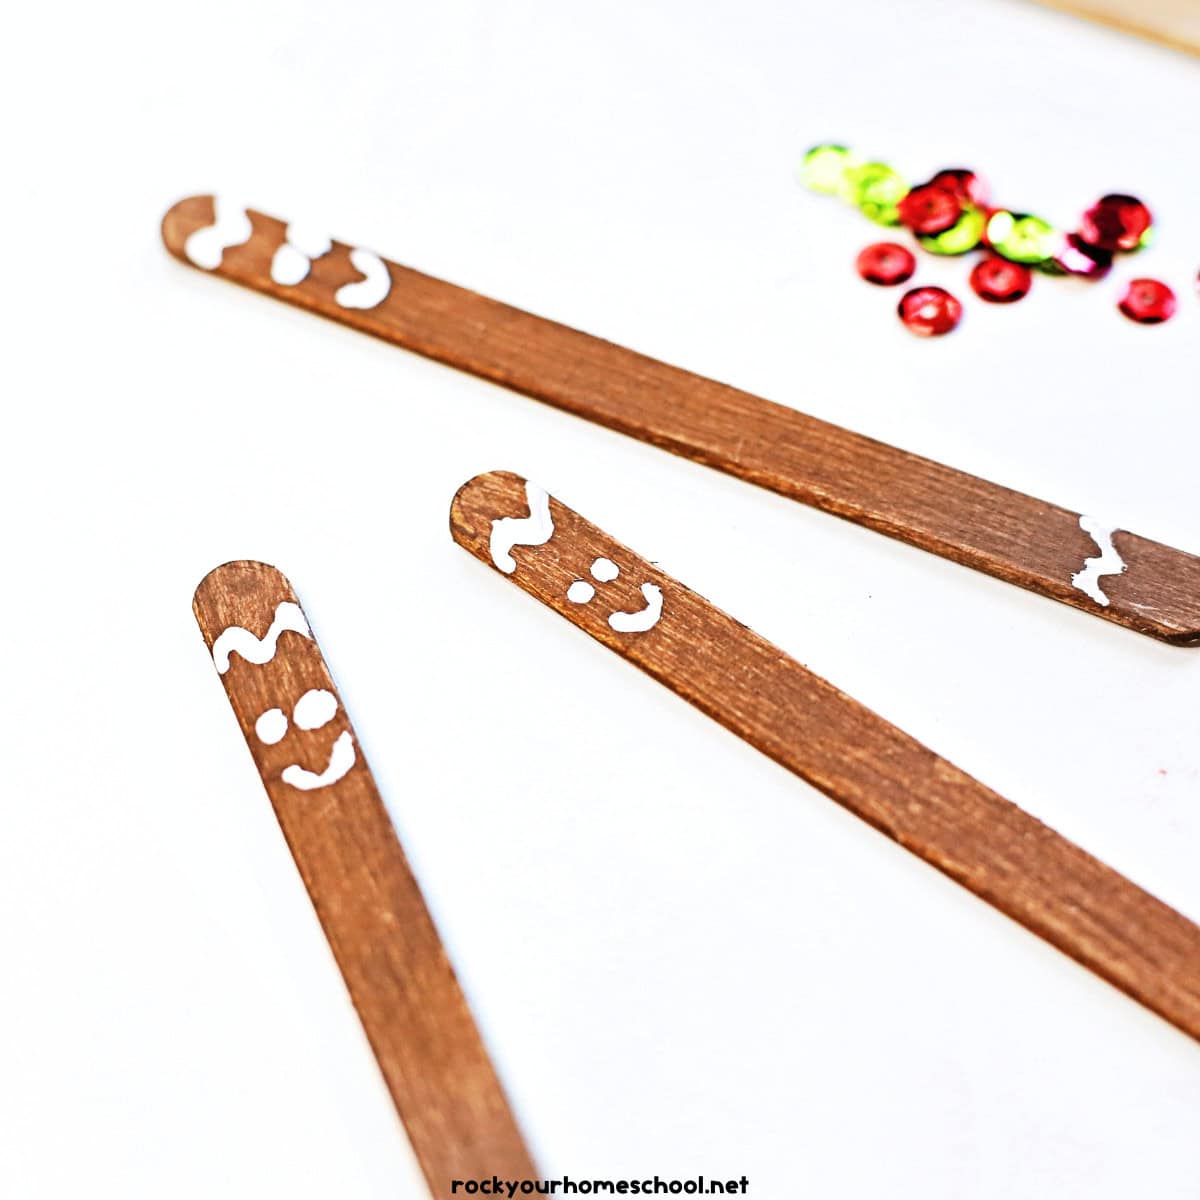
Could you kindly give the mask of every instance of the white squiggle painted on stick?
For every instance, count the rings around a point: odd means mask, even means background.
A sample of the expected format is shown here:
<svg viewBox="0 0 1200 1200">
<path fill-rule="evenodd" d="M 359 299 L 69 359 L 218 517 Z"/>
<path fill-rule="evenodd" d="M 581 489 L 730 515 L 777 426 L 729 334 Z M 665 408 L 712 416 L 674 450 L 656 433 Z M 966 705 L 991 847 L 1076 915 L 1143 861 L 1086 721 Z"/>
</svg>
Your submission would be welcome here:
<svg viewBox="0 0 1200 1200">
<path fill-rule="evenodd" d="M 345 284 L 336 291 L 334 299 L 341 307 L 353 309 L 372 309 L 388 297 L 391 287 L 391 277 L 388 268 L 381 258 L 373 252 L 358 247 L 350 251 L 350 261 L 354 268 L 367 278 L 363 280 Z"/>
<path fill-rule="evenodd" d="M 252 226 L 244 206 L 220 197 L 213 197 L 215 219 L 213 224 L 194 231 L 185 241 L 184 254 L 194 264 L 206 270 L 213 270 L 220 266 L 226 249 L 246 243 L 253 234 Z"/>
<path fill-rule="evenodd" d="M 609 618 L 608 623 L 614 631 L 626 633 L 644 632 L 654 627 L 661 618 L 663 609 L 663 597 L 661 589 L 653 583 L 642 583 L 641 591 L 647 603 L 645 609 L 637 612 L 614 612 Z"/>
<path fill-rule="evenodd" d="M 293 286 L 300 283 L 308 276 L 314 260 L 330 252 L 332 248 L 332 242 L 328 235 L 303 223 L 293 222 L 288 225 L 285 242 L 278 248 L 273 257 L 270 272 L 273 282 L 285 286 Z"/>
<path fill-rule="evenodd" d="M 517 565 L 510 552 L 514 545 L 537 546 L 547 543 L 555 531 L 549 508 L 549 498 L 545 490 L 527 481 L 524 488 L 531 516 L 524 518 L 505 517 L 493 521 L 490 539 L 490 551 L 495 566 L 506 574 L 513 574 Z"/>
<path fill-rule="evenodd" d="M 296 764 L 288 765 L 281 774 L 282 781 L 299 790 L 308 791 L 329 786 L 341 780 L 353 767 L 356 761 L 356 755 L 352 735 L 348 730 L 342 732 L 334 743 L 326 768 L 319 774 L 307 770 Z"/>
<path fill-rule="evenodd" d="M 1126 569 L 1126 564 L 1113 544 L 1113 535 L 1117 530 L 1085 515 L 1080 517 L 1080 527 L 1092 537 L 1101 552 L 1099 556 L 1086 559 L 1082 570 L 1072 576 L 1072 584 L 1101 606 L 1106 607 L 1111 603 L 1098 584 L 1102 576 L 1122 574 Z"/>
<path fill-rule="evenodd" d="M 215 665 L 220 674 L 226 673 L 230 665 L 230 654 L 237 653 L 248 662 L 255 665 L 263 665 L 274 658 L 279 638 L 284 631 L 293 631 L 311 639 L 311 631 L 299 606 L 293 602 L 284 601 L 276 607 L 272 623 L 264 636 L 260 639 L 241 626 L 228 626 L 213 643 L 212 652 Z"/>
</svg>

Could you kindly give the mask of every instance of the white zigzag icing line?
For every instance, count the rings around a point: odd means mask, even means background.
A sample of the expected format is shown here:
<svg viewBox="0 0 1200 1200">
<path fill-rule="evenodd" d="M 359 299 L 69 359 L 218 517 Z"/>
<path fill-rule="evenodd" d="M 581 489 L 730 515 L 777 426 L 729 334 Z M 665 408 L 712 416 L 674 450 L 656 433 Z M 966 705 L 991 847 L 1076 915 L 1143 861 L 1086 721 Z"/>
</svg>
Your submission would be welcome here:
<svg viewBox="0 0 1200 1200">
<path fill-rule="evenodd" d="M 327 767 L 319 774 L 309 771 L 296 764 L 288 765 L 281 774 L 282 781 L 299 790 L 308 791 L 330 786 L 343 778 L 354 767 L 356 760 L 356 754 L 351 733 L 347 730 L 342 732 L 333 744 Z"/>
<path fill-rule="evenodd" d="M 549 497 L 545 490 L 527 481 L 525 485 L 526 497 L 531 516 L 524 518 L 507 517 L 493 520 L 489 546 L 493 562 L 500 571 L 511 575 L 516 569 L 517 564 L 510 552 L 514 545 L 538 546 L 547 543 L 554 534 L 554 527 L 549 508 Z"/>
<path fill-rule="evenodd" d="M 360 248 L 350 250 L 349 259 L 354 268 L 367 278 L 346 284 L 337 289 L 334 299 L 341 307 L 364 310 L 376 307 L 389 295 L 392 281 L 389 270 L 381 258 L 374 252 Z"/>
<path fill-rule="evenodd" d="M 646 608 L 636 612 L 626 612 L 618 611 L 611 614 L 608 620 L 609 625 L 614 631 L 626 633 L 644 632 L 654 627 L 661 618 L 663 609 L 663 597 L 661 589 L 656 585 L 648 582 L 641 585 L 641 591 L 647 602 Z"/>
<path fill-rule="evenodd" d="M 246 243 L 253 234 L 252 226 L 244 206 L 220 197 L 213 197 L 215 219 L 213 224 L 194 231 L 185 241 L 184 253 L 192 263 L 206 270 L 213 270 L 220 266 L 226 249 Z"/>
<path fill-rule="evenodd" d="M 1092 537 L 1101 552 L 1099 556 L 1086 559 L 1082 570 L 1072 576 L 1072 584 L 1102 607 L 1107 607 L 1110 602 L 1098 584 L 1102 576 L 1122 574 L 1126 569 L 1127 565 L 1113 545 L 1112 537 L 1117 528 L 1106 526 L 1094 518 L 1085 515 L 1080 517 L 1080 527 Z"/>
<path fill-rule="evenodd" d="M 237 653 L 252 665 L 263 665 L 274 658 L 279 638 L 284 631 L 293 631 L 311 639 L 311 631 L 299 605 L 285 601 L 276 606 L 273 622 L 264 636 L 260 639 L 241 626 L 228 626 L 213 643 L 212 652 L 214 662 L 218 671 L 222 675 L 228 671 L 230 664 L 230 654 Z"/>
</svg>

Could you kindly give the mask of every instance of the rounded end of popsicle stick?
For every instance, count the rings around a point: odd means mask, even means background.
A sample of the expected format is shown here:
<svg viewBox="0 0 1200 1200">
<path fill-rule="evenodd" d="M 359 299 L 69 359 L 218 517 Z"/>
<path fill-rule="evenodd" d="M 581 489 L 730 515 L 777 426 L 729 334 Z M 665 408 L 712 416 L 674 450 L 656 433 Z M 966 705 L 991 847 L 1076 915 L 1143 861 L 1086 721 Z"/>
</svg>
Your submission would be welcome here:
<svg viewBox="0 0 1200 1200">
<path fill-rule="evenodd" d="M 209 571 L 196 587 L 193 597 L 193 608 L 198 610 L 215 595 L 247 597 L 267 593 L 282 593 L 287 598 L 294 598 L 294 592 L 288 578 L 273 565 L 254 560 L 231 560 Z"/>
<path fill-rule="evenodd" d="M 1073 602 L 1082 609 L 1176 647 L 1200 646 L 1200 557 L 1118 528 L 1111 532 L 1107 555 L 1102 544 L 1104 531 L 1100 529 L 1101 542 L 1097 542 L 1092 518 L 1080 518 L 1080 525 L 1088 534 L 1091 545 L 1075 553 L 1084 556 L 1082 569 L 1073 576 Z M 1108 603 L 1096 603 L 1097 594 Z"/>
<path fill-rule="evenodd" d="M 1170 630 L 1159 633 L 1152 633 L 1152 636 L 1157 636 L 1161 640 L 1171 645 L 1184 648 L 1191 648 L 1200 647 L 1200 629 L 1194 628 Z"/>
<path fill-rule="evenodd" d="M 189 237 L 200 229 L 213 225 L 216 219 L 215 198 L 211 195 L 195 195 L 180 200 L 167 211 L 161 222 L 161 235 L 165 248 L 175 257 L 182 261 L 191 263 L 185 249 Z"/>
<path fill-rule="evenodd" d="M 489 545 L 493 520 L 498 516 L 509 515 L 517 517 L 528 515 L 527 482 L 521 475 L 508 471 L 497 470 L 480 474 L 467 481 L 457 491 L 450 506 L 449 525 L 452 538 L 465 549 L 486 561 L 490 561 Z"/>
</svg>

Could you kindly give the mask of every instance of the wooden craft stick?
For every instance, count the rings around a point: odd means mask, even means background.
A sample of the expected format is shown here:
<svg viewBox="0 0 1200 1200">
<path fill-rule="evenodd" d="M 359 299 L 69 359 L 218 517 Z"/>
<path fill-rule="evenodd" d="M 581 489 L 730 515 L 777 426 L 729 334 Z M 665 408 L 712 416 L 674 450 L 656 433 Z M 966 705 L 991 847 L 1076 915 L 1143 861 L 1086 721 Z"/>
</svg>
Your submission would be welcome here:
<svg viewBox="0 0 1200 1200">
<path fill-rule="evenodd" d="M 1121 32 L 1137 35 L 1169 47 L 1195 55 L 1200 55 L 1200 9 L 1193 0 L 1114 0 L 1040 0 L 1048 7 L 1101 23 Z"/>
<path fill-rule="evenodd" d="M 1156 638 L 1182 645 L 1200 643 L 1200 558 L 974 477 L 382 259 L 377 255 L 253 211 L 199 195 L 179 202 L 164 217 L 162 233 L 168 250 L 183 261 L 499 384 L 613 429 Z"/>
<path fill-rule="evenodd" d="M 1105 865 L 844 694 L 532 484 L 511 473 L 490 473 L 471 480 L 455 495 L 450 514 L 451 535 L 461 546 L 777 762 L 1194 1038 L 1200 1039 L 1200 928 Z"/>
<path fill-rule="evenodd" d="M 195 594 L 193 609 L 281 826 L 433 1196 L 449 1196 L 452 1179 L 539 1178 L 532 1161 L 311 630 L 288 580 L 270 565 L 240 560 L 217 568 L 202 581 Z"/>
</svg>

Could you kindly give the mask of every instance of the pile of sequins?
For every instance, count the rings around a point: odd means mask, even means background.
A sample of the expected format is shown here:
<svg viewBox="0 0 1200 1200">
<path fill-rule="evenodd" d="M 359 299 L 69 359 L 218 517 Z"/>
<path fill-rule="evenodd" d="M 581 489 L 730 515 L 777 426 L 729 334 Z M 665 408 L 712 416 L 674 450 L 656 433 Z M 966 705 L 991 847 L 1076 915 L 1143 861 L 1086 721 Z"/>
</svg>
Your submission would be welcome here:
<svg viewBox="0 0 1200 1200">
<path fill-rule="evenodd" d="M 809 189 L 846 200 L 879 225 L 909 229 L 919 247 L 935 255 L 962 255 L 978 250 L 984 252 L 968 275 L 971 288 L 984 302 L 1006 304 L 1023 299 L 1032 286 L 1034 272 L 1097 280 L 1108 274 L 1117 255 L 1134 252 L 1146 245 L 1154 233 L 1151 212 L 1137 197 L 1120 194 L 1105 195 L 1084 213 L 1075 232 L 1060 231 L 1038 216 L 992 205 L 986 186 L 975 172 L 962 168 L 942 169 L 927 182 L 911 187 L 894 169 L 879 161 L 865 161 L 845 146 L 824 143 L 807 151 L 800 168 L 800 181 Z M 941 287 L 923 286 L 906 291 L 898 306 L 898 316 L 910 331 L 920 336 L 938 336 L 952 331 L 961 320 L 962 306 L 957 298 Z M 1128 282 L 1118 301 L 1119 311 L 1136 323 L 1155 324 L 1168 320 L 1176 310 L 1176 295 L 1163 281 L 1138 277 Z M 860 277 L 879 286 L 894 286 L 909 281 L 917 268 L 913 251 L 896 242 L 880 242 L 867 246 L 857 258 Z"/>
</svg>

